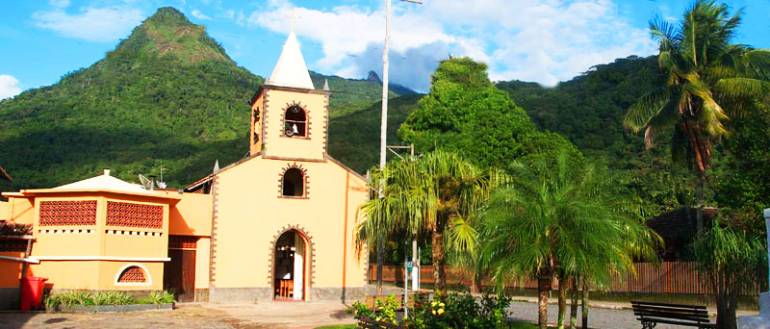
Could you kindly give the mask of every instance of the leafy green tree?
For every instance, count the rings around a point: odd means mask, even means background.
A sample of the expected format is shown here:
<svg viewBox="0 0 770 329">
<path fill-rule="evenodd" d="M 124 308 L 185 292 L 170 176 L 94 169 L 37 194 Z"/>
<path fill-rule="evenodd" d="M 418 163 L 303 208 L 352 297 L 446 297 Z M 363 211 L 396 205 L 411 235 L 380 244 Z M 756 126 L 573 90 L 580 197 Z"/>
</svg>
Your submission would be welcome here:
<svg viewBox="0 0 770 329">
<path fill-rule="evenodd" d="M 761 214 L 763 209 L 770 205 L 770 183 L 767 179 L 770 175 L 770 151 L 770 102 L 770 95 L 763 101 L 752 105 L 755 109 L 746 114 L 731 121 L 730 125 L 734 133 L 723 141 L 722 147 L 719 151 L 719 157 L 716 157 L 712 173 L 714 184 L 714 199 L 721 208 L 731 208 L 746 215 L 735 219 L 742 219 L 740 225 L 751 232 L 759 233 L 764 232 L 764 221 Z"/>
<path fill-rule="evenodd" d="M 737 298 L 741 290 L 751 286 L 763 278 L 762 274 L 767 267 L 766 248 L 758 236 L 749 235 L 742 231 L 720 225 L 719 221 L 715 221 L 711 229 L 699 236 L 693 244 L 693 249 L 699 271 L 705 274 L 708 278 L 717 307 L 717 329 L 737 329 L 736 319 Z"/>
<path fill-rule="evenodd" d="M 384 237 L 400 240 L 429 236 L 431 240 L 432 262 L 434 269 L 434 288 L 439 295 L 446 295 L 446 276 L 447 250 L 462 252 L 475 249 L 477 241 L 477 233 L 473 225 L 474 214 L 488 196 L 488 192 L 496 179 L 456 154 L 439 150 L 419 156 L 390 161 L 382 171 L 374 171 L 372 175 L 372 189 L 377 190 L 382 189 L 383 197 L 370 200 L 361 206 L 361 214 L 364 219 L 358 226 L 356 237 L 357 244 L 360 248 L 365 243 L 371 244 Z M 406 233 L 406 236 L 394 236 L 400 232 Z"/>
<path fill-rule="evenodd" d="M 727 4 L 718 4 L 710 0 L 699 0 L 685 13 L 681 23 L 677 27 L 663 20 L 652 21 L 650 26 L 653 36 L 659 40 L 658 62 L 665 79 L 659 88 L 642 97 L 628 109 L 624 122 L 625 126 L 636 132 L 644 129 L 645 143 L 650 148 L 659 133 L 672 129 L 671 151 L 674 162 L 687 163 L 697 172 L 699 181 L 696 196 L 698 204 L 698 228 L 703 228 L 702 211 L 707 172 L 711 164 L 713 145 L 729 133 L 725 124 L 730 117 L 740 115 L 744 110 L 741 100 L 757 96 L 770 89 L 770 83 L 766 82 L 769 52 L 760 50 L 754 50 L 747 46 L 730 43 L 741 21 L 740 12 L 730 15 Z"/>
<path fill-rule="evenodd" d="M 503 167 L 507 162 L 521 154 L 521 145 L 524 135 L 535 131 L 535 127 L 523 109 L 515 105 L 507 94 L 497 89 L 487 77 L 487 65 L 475 62 L 466 57 L 443 60 L 433 75 L 430 93 L 421 99 L 416 110 L 410 113 L 399 130 L 400 139 L 408 143 L 414 143 L 419 152 L 431 151 L 438 148 L 458 153 L 476 164 L 486 168 L 492 166 Z"/>
<path fill-rule="evenodd" d="M 539 328 L 546 328 L 548 296 L 554 277 L 560 277 L 562 285 L 567 286 L 568 277 L 576 277 L 586 281 L 602 282 L 608 280 L 612 274 L 625 271 L 632 266 L 636 249 L 650 244 L 650 235 L 639 222 L 631 219 L 623 212 L 617 210 L 618 204 L 604 193 L 600 182 L 607 177 L 600 177 L 593 166 L 580 157 L 571 157 L 565 150 L 555 154 L 543 155 L 529 158 L 526 162 L 516 164 L 512 170 L 511 186 L 499 189 L 493 193 L 483 216 L 481 234 L 481 260 L 490 270 L 498 284 L 498 288 L 502 288 L 507 279 L 535 277 L 538 283 Z M 563 327 L 565 303 L 561 302 L 560 323 Z M 565 298 L 566 294 L 560 294 L 561 299 Z"/>
</svg>

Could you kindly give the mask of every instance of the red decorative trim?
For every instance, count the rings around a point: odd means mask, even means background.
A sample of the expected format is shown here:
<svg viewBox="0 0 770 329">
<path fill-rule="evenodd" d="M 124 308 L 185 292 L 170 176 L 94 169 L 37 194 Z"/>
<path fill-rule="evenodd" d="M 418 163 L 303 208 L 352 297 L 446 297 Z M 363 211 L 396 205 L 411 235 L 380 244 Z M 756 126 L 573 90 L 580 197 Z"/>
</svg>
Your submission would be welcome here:
<svg viewBox="0 0 770 329">
<path fill-rule="evenodd" d="M 130 266 L 123 271 L 118 278 L 118 282 L 125 283 L 147 282 L 144 271 L 140 267 L 136 266 Z"/>
<path fill-rule="evenodd" d="M 132 203 L 107 201 L 107 226 L 114 226 L 135 227 L 146 228 L 153 228 L 157 229 L 162 228 L 163 222 L 163 206 L 148 205 Z"/>
<path fill-rule="evenodd" d="M 68 225 L 96 225 L 96 216 L 97 200 L 89 200 L 87 201 L 41 201 L 40 206 L 39 225 L 43 226 Z"/>
</svg>

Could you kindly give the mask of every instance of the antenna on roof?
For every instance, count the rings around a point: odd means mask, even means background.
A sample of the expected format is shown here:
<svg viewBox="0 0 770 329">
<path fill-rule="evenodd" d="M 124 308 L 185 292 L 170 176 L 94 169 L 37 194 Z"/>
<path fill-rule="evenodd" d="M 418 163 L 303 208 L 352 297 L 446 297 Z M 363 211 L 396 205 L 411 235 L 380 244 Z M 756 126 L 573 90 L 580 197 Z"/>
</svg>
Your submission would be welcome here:
<svg viewBox="0 0 770 329">
<path fill-rule="evenodd" d="M 164 168 L 162 164 L 162 162 L 160 162 L 160 179 L 157 183 L 158 188 L 163 189 L 164 189 L 168 186 L 167 185 L 163 178 L 163 174 Z"/>
<path fill-rule="evenodd" d="M 138 176 L 140 183 L 145 190 L 154 190 L 153 181 L 145 176 L 141 174 L 138 174 Z"/>
</svg>

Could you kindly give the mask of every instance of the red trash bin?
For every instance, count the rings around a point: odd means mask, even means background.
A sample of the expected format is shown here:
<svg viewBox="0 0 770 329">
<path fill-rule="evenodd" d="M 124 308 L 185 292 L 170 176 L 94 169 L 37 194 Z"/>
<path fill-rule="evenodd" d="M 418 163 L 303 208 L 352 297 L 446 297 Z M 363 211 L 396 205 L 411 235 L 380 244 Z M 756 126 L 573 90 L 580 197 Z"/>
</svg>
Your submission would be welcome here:
<svg viewBox="0 0 770 329">
<path fill-rule="evenodd" d="M 26 277 L 22 279 L 21 296 L 21 303 L 20 307 L 21 311 L 28 311 L 34 309 L 39 309 L 42 303 L 42 299 L 44 292 L 45 282 L 49 279 L 40 277 Z"/>
</svg>

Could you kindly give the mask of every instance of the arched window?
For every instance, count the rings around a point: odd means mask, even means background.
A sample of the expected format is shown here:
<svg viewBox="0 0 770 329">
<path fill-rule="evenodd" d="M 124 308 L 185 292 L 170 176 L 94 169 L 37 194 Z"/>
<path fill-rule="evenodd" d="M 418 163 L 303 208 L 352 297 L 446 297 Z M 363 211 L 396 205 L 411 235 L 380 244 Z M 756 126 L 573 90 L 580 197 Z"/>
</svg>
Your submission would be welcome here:
<svg viewBox="0 0 770 329">
<path fill-rule="evenodd" d="M 285 135 L 291 137 L 307 137 L 307 117 L 304 109 L 297 105 L 292 105 L 286 110 L 284 119 L 285 123 Z"/>
<path fill-rule="evenodd" d="M 304 174 L 301 169 L 297 168 L 290 168 L 285 171 L 282 180 L 282 195 L 285 196 L 297 197 L 301 197 L 305 196 L 305 186 Z"/>
<path fill-rule="evenodd" d="M 129 266 L 124 269 L 120 274 L 117 281 L 119 283 L 144 283 L 147 281 L 146 276 L 144 271 L 141 267 L 137 266 Z"/>
</svg>

